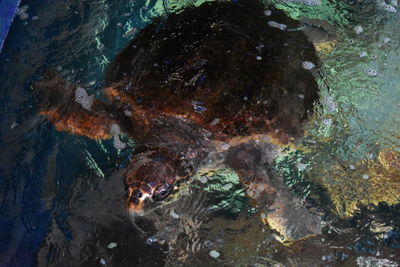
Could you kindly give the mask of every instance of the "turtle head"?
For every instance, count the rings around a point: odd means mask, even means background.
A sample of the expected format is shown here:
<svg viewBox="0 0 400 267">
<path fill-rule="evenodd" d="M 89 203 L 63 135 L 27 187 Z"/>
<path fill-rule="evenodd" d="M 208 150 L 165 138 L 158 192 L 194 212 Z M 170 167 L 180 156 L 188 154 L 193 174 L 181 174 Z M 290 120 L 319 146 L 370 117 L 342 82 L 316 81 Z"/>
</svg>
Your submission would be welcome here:
<svg viewBox="0 0 400 267">
<path fill-rule="evenodd" d="M 131 215 L 144 215 L 147 211 L 151 210 L 157 206 L 157 204 L 168 198 L 171 193 L 177 189 L 177 182 L 182 180 L 182 166 L 188 164 L 183 164 L 184 161 L 180 160 L 176 155 L 164 149 L 153 149 L 135 154 L 130 164 L 126 175 L 127 195 L 126 205 L 128 210 Z"/>
</svg>

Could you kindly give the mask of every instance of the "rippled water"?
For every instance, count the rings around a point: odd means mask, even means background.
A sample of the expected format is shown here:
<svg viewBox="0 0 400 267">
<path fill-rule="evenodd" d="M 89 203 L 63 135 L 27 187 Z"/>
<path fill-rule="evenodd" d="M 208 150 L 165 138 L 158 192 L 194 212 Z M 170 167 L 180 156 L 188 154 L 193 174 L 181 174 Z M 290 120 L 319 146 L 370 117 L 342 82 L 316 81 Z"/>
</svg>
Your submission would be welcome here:
<svg viewBox="0 0 400 267">
<path fill-rule="evenodd" d="M 143 220 L 133 225 L 124 209 L 124 188 L 120 173 L 128 162 L 129 151 L 116 151 L 111 141 L 97 142 L 55 131 L 52 125 L 37 114 L 37 100 L 31 91 L 31 82 L 51 68 L 57 69 L 72 82 L 83 82 L 90 92 L 97 93 L 103 84 L 103 72 L 113 58 L 153 17 L 167 14 L 186 4 L 199 4 L 204 1 L 104 1 L 27 1 L 29 18 L 15 20 L 0 56 L 1 107 L 0 112 L 1 141 L 0 190 L 0 266 L 102 266 L 154 266 L 158 265 L 227 266 L 369 266 L 379 258 L 383 267 L 400 261 L 400 222 L 398 202 L 400 198 L 400 173 L 382 168 L 379 158 L 381 151 L 400 152 L 399 126 L 400 102 L 400 35 L 398 31 L 399 19 L 397 0 L 301 1 L 271 1 L 275 6 L 288 12 L 291 17 L 298 19 L 319 19 L 327 21 L 336 27 L 338 37 L 320 49 L 323 76 L 320 82 L 322 103 L 307 130 L 306 137 L 276 163 L 276 169 L 295 192 L 323 210 L 326 227 L 323 235 L 286 246 L 277 241 L 275 233 L 262 223 L 256 206 L 247 198 L 236 174 L 228 169 L 205 170 L 184 187 L 175 199 L 147 216 L 152 225 Z"/>
</svg>

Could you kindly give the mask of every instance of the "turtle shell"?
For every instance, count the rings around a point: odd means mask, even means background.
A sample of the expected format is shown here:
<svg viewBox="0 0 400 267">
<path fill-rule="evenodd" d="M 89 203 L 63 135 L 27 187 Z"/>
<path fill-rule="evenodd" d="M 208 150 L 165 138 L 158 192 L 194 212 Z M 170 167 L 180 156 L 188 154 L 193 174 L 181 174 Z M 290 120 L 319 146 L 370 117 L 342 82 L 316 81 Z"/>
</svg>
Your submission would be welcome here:
<svg viewBox="0 0 400 267">
<path fill-rule="evenodd" d="M 198 7 L 189 7 L 176 14 L 170 14 L 167 19 L 159 18 L 142 30 L 116 58 L 108 70 L 106 80 L 109 86 L 113 86 L 125 92 L 137 106 L 150 112 L 186 116 L 228 136 L 248 135 L 256 133 L 282 133 L 288 137 L 297 137 L 301 135 L 303 122 L 308 118 L 318 97 L 318 87 L 313 74 L 304 66 L 304 62 L 312 62 L 311 66 L 318 66 L 318 59 L 314 47 L 300 30 L 298 21 L 291 19 L 283 12 L 271 7 L 267 9 L 257 0 L 247 0 L 236 2 L 207 2 Z"/>
</svg>

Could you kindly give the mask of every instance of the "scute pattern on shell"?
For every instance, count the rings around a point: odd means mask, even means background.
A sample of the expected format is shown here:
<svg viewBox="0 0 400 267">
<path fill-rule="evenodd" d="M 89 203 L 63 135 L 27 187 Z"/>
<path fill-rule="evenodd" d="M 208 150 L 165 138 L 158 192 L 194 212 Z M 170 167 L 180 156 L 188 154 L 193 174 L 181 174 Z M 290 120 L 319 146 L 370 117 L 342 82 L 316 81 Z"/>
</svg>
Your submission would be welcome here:
<svg viewBox="0 0 400 267">
<path fill-rule="evenodd" d="M 287 137 L 298 137 L 302 135 L 302 127 L 318 98 L 318 86 L 312 73 L 302 67 L 302 62 L 313 62 L 317 67 L 319 61 L 313 46 L 301 31 L 288 31 L 299 27 L 298 22 L 287 17 L 282 11 L 269 7 L 271 14 L 267 20 L 264 12 L 265 8 L 257 1 L 249 1 L 246 5 L 223 2 L 206 3 L 196 8 L 188 8 L 178 14 L 171 14 L 166 22 L 158 19 L 141 31 L 135 39 L 117 57 L 107 72 L 106 79 L 109 85 L 116 87 L 128 94 L 136 106 L 154 113 L 160 112 L 187 116 L 205 125 L 212 123 L 218 117 L 219 123 L 212 128 L 229 136 L 247 135 L 257 133 L 278 133 Z M 287 27 L 283 29 L 270 27 L 268 21 L 274 21 Z M 197 104 L 194 108 L 193 103 L 201 103 L 201 113 Z"/>
</svg>

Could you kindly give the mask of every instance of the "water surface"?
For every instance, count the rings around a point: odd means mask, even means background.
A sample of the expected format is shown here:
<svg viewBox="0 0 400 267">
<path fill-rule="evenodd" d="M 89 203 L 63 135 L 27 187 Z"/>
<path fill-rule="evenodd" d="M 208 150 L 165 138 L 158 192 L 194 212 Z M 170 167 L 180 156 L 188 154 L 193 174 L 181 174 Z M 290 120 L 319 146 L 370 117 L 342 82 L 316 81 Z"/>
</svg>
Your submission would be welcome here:
<svg viewBox="0 0 400 267">
<path fill-rule="evenodd" d="M 400 179 L 398 173 L 392 176 L 379 167 L 379 152 L 386 149 L 400 152 L 399 126 L 400 102 L 400 48 L 399 19 L 397 1 L 327 1 L 271 1 L 275 6 L 288 12 L 292 18 L 325 20 L 336 27 L 338 37 L 320 50 L 322 77 L 320 81 L 322 103 L 296 150 L 276 162 L 276 167 L 296 193 L 325 210 L 326 227 L 322 236 L 284 247 L 275 237 L 275 233 L 262 224 L 256 207 L 246 197 L 236 175 L 230 169 L 218 169 L 199 175 L 182 191 L 178 201 L 169 203 L 150 217 L 158 227 L 154 230 L 144 221 L 133 227 L 124 209 L 124 188 L 121 173 L 129 158 L 129 151 L 116 151 L 111 141 L 98 142 L 56 131 L 51 124 L 38 114 L 37 100 L 32 92 L 31 83 L 49 69 L 56 69 L 70 81 L 84 83 L 90 92 L 98 93 L 102 86 L 104 70 L 122 48 L 155 16 L 165 16 L 186 4 L 199 4 L 204 1 L 110 1 L 34 1 L 21 2 L 29 5 L 27 18 L 17 17 L 0 55 L 1 108 L 0 113 L 1 140 L 0 191 L 0 266 L 7 266 L 157 266 L 182 264 L 196 266 L 205 264 L 209 266 L 373 266 L 368 264 L 375 261 L 391 266 L 400 261 L 399 207 L 395 205 L 400 199 Z M 176 242 L 170 249 L 164 241 L 176 236 Z"/>
</svg>

